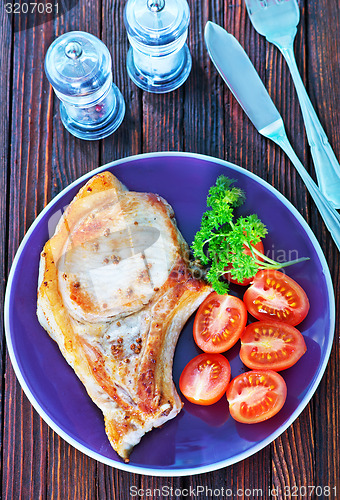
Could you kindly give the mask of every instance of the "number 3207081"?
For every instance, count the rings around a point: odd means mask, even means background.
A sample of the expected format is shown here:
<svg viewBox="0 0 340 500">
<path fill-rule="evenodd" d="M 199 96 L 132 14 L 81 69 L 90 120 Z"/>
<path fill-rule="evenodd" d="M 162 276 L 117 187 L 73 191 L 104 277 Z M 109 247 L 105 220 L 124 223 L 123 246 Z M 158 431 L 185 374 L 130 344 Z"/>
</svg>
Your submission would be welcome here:
<svg viewBox="0 0 340 500">
<path fill-rule="evenodd" d="M 303 498 L 314 496 L 312 497 L 320 497 L 322 498 L 329 497 L 333 499 L 337 496 L 337 491 L 336 486 L 332 487 L 328 486 L 316 486 L 312 485 L 306 486 L 299 486 L 294 485 L 292 486 L 286 486 L 284 489 L 284 497 L 290 496 L 290 498 L 294 497 Z"/>
<path fill-rule="evenodd" d="M 58 14 L 58 10 L 59 6 L 58 3 L 29 2 L 25 2 L 21 3 L 5 3 L 5 9 L 7 14 L 26 14 L 30 13 L 49 14 Z"/>
</svg>

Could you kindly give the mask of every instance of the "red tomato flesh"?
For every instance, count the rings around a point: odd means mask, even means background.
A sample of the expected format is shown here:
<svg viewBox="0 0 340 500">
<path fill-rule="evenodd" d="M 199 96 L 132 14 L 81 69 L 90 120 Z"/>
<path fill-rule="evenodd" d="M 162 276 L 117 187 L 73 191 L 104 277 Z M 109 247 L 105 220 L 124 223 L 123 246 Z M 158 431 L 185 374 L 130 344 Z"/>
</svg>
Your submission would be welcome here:
<svg viewBox="0 0 340 500">
<path fill-rule="evenodd" d="M 227 351 L 237 342 L 245 328 L 247 320 L 247 311 L 244 303 L 237 297 L 230 295 L 219 295 L 213 291 L 204 301 L 199 308 L 195 318 L 193 332 L 195 342 L 204 352 L 211 353 L 219 353 Z"/>
<path fill-rule="evenodd" d="M 232 269 L 232 265 L 228 265 L 226 268 L 226 272 L 223 276 L 227 281 L 236 284 L 240 285 L 245 286 L 249 285 L 253 280 L 254 276 L 245 279 L 241 282 L 231 277 L 230 273 L 230 269 Z M 256 244 L 251 246 L 261 253 L 264 254 L 264 247 L 262 242 L 261 240 Z M 244 244 L 244 248 L 243 253 L 247 255 L 252 255 L 252 253 L 249 247 L 245 245 Z M 260 261 L 264 260 L 261 257 L 257 256 L 257 257 Z"/>
<path fill-rule="evenodd" d="M 277 372 L 269 370 L 258 370 L 254 371 L 249 371 L 238 376 L 231 381 L 227 390 L 227 396 L 231 416 L 239 422 L 248 424 L 261 422 L 266 420 L 277 414 L 284 404 L 287 394 L 287 387 L 285 381 Z"/>
<path fill-rule="evenodd" d="M 180 377 L 179 384 L 180 389 L 183 394 L 190 402 L 201 405 L 209 405 L 214 403 L 221 399 L 227 388 L 230 378 L 231 371 L 229 362 L 222 354 L 207 354 L 203 353 L 192 359 L 185 367 Z"/>
<path fill-rule="evenodd" d="M 305 291 L 291 278 L 276 270 L 262 270 L 255 275 L 253 283 L 245 292 L 243 299 L 250 314 L 260 320 L 265 320 L 282 321 L 294 326 L 300 323 L 306 316 L 309 310 L 309 302 Z"/>
<path fill-rule="evenodd" d="M 306 345 L 302 334 L 293 326 L 280 322 L 259 321 L 248 325 L 241 337 L 241 342 L 240 357 L 242 361 L 248 368 L 255 369 L 268 369 L 276 371 L 280 371 L 288 368 L 295 364 L 306 351 Z"/>
</svg>

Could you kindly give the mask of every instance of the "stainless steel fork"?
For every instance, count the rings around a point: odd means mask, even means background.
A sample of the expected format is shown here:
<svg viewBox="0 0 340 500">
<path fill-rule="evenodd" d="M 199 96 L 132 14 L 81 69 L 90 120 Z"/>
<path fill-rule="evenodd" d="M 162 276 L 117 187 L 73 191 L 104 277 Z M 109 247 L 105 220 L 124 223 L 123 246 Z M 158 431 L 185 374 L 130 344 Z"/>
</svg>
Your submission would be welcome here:
<svg viewBox="0 0 340 500">
<path fill-rule="evenodd" d="M 277 46 L 285 58 L 289 68 L 295 85 L 303 116 L 308 140 L 316 172 L 318 183 L 321 190 L 335 208 L 340 208 L 340 166 L 311 102 L 299 73 L 295 59 L 293 45 L 300 17 L 300 13 L 297 0 L 245 0 L 250 19 L 257 32 L 266 37 L 267 40 Z"/>
</svg>

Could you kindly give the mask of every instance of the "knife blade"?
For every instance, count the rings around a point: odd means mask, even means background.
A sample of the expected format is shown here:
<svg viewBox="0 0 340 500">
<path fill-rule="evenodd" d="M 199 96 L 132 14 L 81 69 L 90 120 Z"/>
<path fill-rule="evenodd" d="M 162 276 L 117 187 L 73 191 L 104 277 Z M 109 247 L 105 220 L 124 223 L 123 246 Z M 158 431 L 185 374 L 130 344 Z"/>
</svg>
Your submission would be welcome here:
<svg viewBox="0 0 340 500">
<path fill-rule="evenodd" d="M 234 36 L 230 34 L 220 26 L 210 21 L 208 21 L 205 27 L 204 37 L 209 55 L 216 68 L 227 85 L 258 131 L 263 135 L 267 137 L 279 128 L 283 126 L 283 122 L 282 118 L 270 97 L 264 85 L 247 54 Z"/>
</svg>

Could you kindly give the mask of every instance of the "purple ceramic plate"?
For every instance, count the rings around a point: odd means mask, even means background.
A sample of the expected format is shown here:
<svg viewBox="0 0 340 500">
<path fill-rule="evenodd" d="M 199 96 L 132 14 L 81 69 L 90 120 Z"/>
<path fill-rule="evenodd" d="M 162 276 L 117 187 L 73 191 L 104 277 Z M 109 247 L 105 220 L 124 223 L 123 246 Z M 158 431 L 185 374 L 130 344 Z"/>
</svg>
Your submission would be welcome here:
<svg viewBox="0 0 340 500">
<path fill-rule="evenodd" d="M 79 450 L 101 462 L 128 471 L 152 475 L 175 476 L 201 473 L 224 467 L 244 459 L 266 446 L 284 431 L 298 416 L 310 400 L 322 377 L 330 354 L 334 332 L 335 310 L 332 283 L 327 264 L 318 242 L 307 224 L 294 207 L 277 191 L 264 181 L 247 171 L 224 161 L 200 155 L 181 153 L 154 153 L 122 159 L 88 173 L 60 193 L 43 211 L 29 230 L 18 250 L 10 273 L 5 302 L 5 319 L 8 348 L 16 374 L 29 400 L 44 420 L 62 437 Z M 180 230 L 190 244 L 199 227 L 209 188 L 221 173 L 236 180 L 246 193 L 246 202 L 239 212 L 244 214 L 257 213 L 270 230 L 264 242 L 266 253 L 278 259 L 309 257 L 308 261 L 287 268 L 287 273 L 299 283 L 307 293 L 311 307 L 308 316 L 299 326 L 307 344 L 307 352 L 296 365 L 281 373 L 285 379 L 288 387 L 288 397 L 283 409 L 269 421 L 253 425 L 239 424 L 230 417 L 226 398 L 209 407 L 201 407 L 186 402 L 181 413 L 162 427 L 147 434 L 132 452 L 129 464 L 125 464 L 112 449 L 106 436 L 101 412 L 91 401 L 81 383 L 60 353 L 58 348 L 36 320 L 36 301 L 38 270 L 40 252 L 63 209 L 91 176 L 105 169 L 110 170 L 131 190 L 159 193 L 173 206 Z M 186 363 L 199 352 L 192 339 L 192 318 L 182 331 L 175 354 L 173 374 L 177 387 L 180 374 Z M 225 354 L 230 361 L 233 378 L 245 370 L 238 356 L 239 344 Z M 245 291 L 236 285 L 232 291 L 239 295 Z"/>
</svg>

